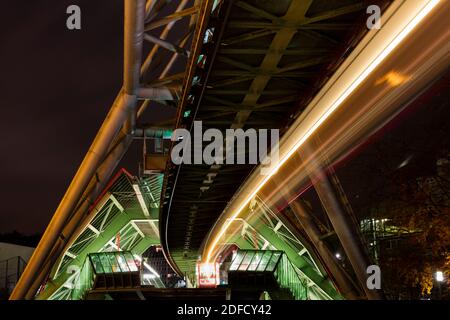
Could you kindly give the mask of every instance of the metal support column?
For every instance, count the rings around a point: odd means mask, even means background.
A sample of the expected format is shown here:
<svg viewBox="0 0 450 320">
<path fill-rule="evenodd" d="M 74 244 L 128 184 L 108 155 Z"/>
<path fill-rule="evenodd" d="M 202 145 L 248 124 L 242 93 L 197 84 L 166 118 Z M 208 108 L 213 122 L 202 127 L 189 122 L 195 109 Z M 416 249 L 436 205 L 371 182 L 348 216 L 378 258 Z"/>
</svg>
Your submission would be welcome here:
<svg viewBox="0 0 450 320">
<path fill-rule="evenodd" d="M 106 118 L 80 166 L 47 228 L 24 271 L 23 275 L 19 280 L 10 298 L 14 300 L 24 298 L 28 292 L 36 275 L 38 274 L 46 258 L 60 235 L 62 230 L 76 206 L 88 184 L 91 178 L 104 158 L 111 143 L 119 131 L 122 125 L 128 116 L 132 101 L 136 101 L 130 95 L 123 94 L 113 106 Z"/>
<path fill-rule="evenodd" d="M 326 243 L 321 238 L 321 233 L 319 229 L 309 213 L 304 207 L 299 201 L 291 203 L 290 207 L 294 211 L 296 219 L 310 239 L 328 269 L 332 274 L 337 283 L 338 286 L 344 296 L 350 299 L 358 299 L 361 295 L 355 287 L 348 275 L 338 263 Z"/>
<path fill-rule="evenodd" d="M 370 264 L 366 251 L 359 237 L 355 225 L 342 209 L 333 189 L 324 172 L 324 169 L 315 163 L 313 168 L 308 169 L 310 176 L 323 207 L 327 214 L 353 268 L 361 286 L 364 290 L 368 299 L 383 299 L 384 297 L 381 290 L 372 290 L 368 289 L 366 283 L 368 276 L 366 272 L 367 268 Z"/>
<path fill-rule="evenodd" d="M 63 229 L 70 219 L 89 183 L 111 148 L 113 142 L 126 121 L 133 121 L 136 110 L 136 98 L 134 94 L 139 85 L 145 13 L 145 0 L 125 0 L 124 73 L 124 88 L 116 99 L 85 157 L 50 222 L 46 230 L 9 299 L 14 300 L 33 297 L 39 283 L 35 278 L 45 279 L 45 273 L 41 272 L 45 262 L 51 251 L 55 249 L 56 242 L 62 235 Z M 135 124 L 129 123 L 127 127 L 132 128 Z"/>
</svg>

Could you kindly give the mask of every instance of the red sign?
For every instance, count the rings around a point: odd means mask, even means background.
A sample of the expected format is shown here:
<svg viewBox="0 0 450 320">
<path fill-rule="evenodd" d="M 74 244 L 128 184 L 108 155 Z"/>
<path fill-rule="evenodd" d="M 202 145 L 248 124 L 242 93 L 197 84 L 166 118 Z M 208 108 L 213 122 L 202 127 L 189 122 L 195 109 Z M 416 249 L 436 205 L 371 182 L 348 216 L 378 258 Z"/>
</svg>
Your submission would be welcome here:
<svg viewBox="0 0 450 320">
<path fill-rule="evenodd" d="M 216 263 L 197 263 L 197 273 L 198 287 L 201 288 L 209 288 L 216 287 L 219 282 L 219 265 Z"/>
</svg>

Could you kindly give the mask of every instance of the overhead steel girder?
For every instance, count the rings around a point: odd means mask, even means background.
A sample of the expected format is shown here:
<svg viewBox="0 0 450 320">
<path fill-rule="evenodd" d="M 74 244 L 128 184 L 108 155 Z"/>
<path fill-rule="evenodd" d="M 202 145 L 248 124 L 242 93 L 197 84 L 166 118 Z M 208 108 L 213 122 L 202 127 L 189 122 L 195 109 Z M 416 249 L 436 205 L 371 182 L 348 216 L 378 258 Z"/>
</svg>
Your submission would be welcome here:
<svg viewBox="0 0 450 320">
<path fill-rule="evenodd" d="M 273 172 L 274 178 L 278 177 L 284 180 L 278 182 L 271 177 L 261 176 L 257 170 L 248 178 L 245 185 L 241 187 L 210 234 L 217 232 L 218 237 L 212 238 L 204 253 L 207 261 L 211 261 L 217 240 L 228 226 L 227 218 L 236 217 L 256 193 L 264 192 L 264 188 L 271 189 L 271 197 L 277 197 L 276 193 L 285 188 L 293 191 L 292 199 L 300 194 L 299 181 L 306 173 L 293 152 L 305 152 L 299 147 L 310 138 L 315 137 L 312 133 L 326 117 L 339 107 L 348 121 L 336 122 L 336 118 L 329 118 L 335 127 L 327 127 L 325 122 L 316 134 L 327 135 L 327 143 L 323 139 L 319 148 L 335 161 L 344 159 L 350 150 L 355 150 L 368 136 L 372 135 L 403 111 L 417 95 L 427 88 L 434 79 L 448 67 L 448 42 L 444 36 L 431 41 L 426 54 L 422 46 L 416 44 L 418 38 L 426 41 L 429 31 L 436 25 L 441 26 L 447 11 L 435 9 L 429 19 L 408 35 L 403 33 L 420 14 L 426 4 L 430 6 L 439 2 L 415 2 L 399 1 L 394 3 L 404 8 L 390 7 L 387 13 L 393 14 L 386 17 L 393 25 L 387 24 L 380 30 L 371 30 L 344 62 L 319 93 L 316 100 L 307 106 L 304 117 L 297 118 L 280 142 L 280 158 L 287 161 L 278 164 Z M 362 285 L 367 289 L 366 262 L 360 257 L 361 251 L 356 248 L 360 241 L 348 224 L 333 196 L 326 186 L 319 186 L 318 193 L 332 222 L 334 228 L 347 253 L 352 251 L 354 264 L 359 264 L 359 278 Z M 391 70 L 393 64 L 402 65 L 402 72 L 414 72 L 415 76 L 402 85 L 396 86 L 387 85 L 375 90 L 372 84 Z M 405 41 L 397 48 L 391 46 L 398 39 Z M 297 184 L 291 189 L 288 184 L 291 177 Z M 447 2 L 440 2 L 442 9 L 448 9 Z M 378 60 L 385 52 L 388 60 Z M 360 105 L 353 114 L 350 112 L 355 105 Z M 323 113 L 316 107 L 322 105 Z M 337 97 L 348 97 L 352 96 L 350 100 Z M 317 117 L 309 117 L 316 112 Z M 286 174 L 282 176 L 283 168 Z M 399 38 L 400 34 L 406 38 Z M 348 79 L 346 84 L 343 79 Z M 399 18 L 395 18 L 398 12 Z"/>
<path fill-rule="evenodd" d="M 207 25 L 210 13 L 213 7 L 214 1 L 210 0 L 205 0 L 201 2 L 200 9 L 198 13 L 198 20 L 194 34 L 194 38 L 188 62 L 187 70 L 183 80 L 183 88 L 189 88 L 192 86 L 195 70 L 197 66 L 201 48 L 202 48 L 204 35 Z M 164 204 L 164 194 L 162 194 L 163 203 L 161 205 L 162 210 L 160 212 L 160 229 L 161 243 L 164 255 L 173 270 L 179 274 L 183 273 L 177 265 L 173 258 L 167 245 L 167 222 L 163 217 L 162 219 Z M 183 107 L 187 102 L 189 93 L 188 90 L 183 90 L 180 99 L 177 112 L 175 127 L 176 128 L 180 126 L 180 121 Z M 167 175 L 165 175 L 163 189 L 164 190 L 167 183 Z"/>
<path fill-rule="evenodd" d="M 331 26 L 341 23 L 347 25 L 353 21 L 354 15 L 337 20 L 332 18 L 351 12 L 362 11 L 360 3 L 354 5 L 357 0 L 349 1 L 353 5 L 343 10 L 336 2 L 329 6 L 337 9 L 333 13 L 317 9 L 325 5 L 310 6 L 315 1 L 284 1 L 282 6 L 276 1 L 257 2 L 253 1 L 230 1 L 221 2 L 223 6 L 215 12 L 209 27 L 212 31 L 212 37 L 205 43 L 202 58 L 206 61 L 202 69 L 197 71 L 195 87 L 185 82 L 183 88 L 183 95 L 189 95 L 192 100 L 186 104 L 180 103 L 177 115 L 177 127 L 183 126 L 189 129 L 193 121 L 204 121 L 204 127 L 214 127 L 222 130 L 246 127 L 284 129 L 294 114 L 301 112 L 302 106 L 294 104 L 303 97 L 312 95 L 314 80 L 331 62 L 333 66 L 338 62 L 338 58 L 331 61 L 327 57 L 337 57 L 339 52 L 333 42 L 323 41 L 324 35 L 319 34 L 310 47 L 303 50 L 304 39 L 313 34 L 313 30 L 296 29 L 291 26 L 303 23 L 310 26 L 323 20 Z M 182 250 L 192 254 L 196 253 L 209 228 L 231 198 L 234 190 L 251 170 L 252 166 L 239 168 L 235 177 L 224 175 L 225 165 L 203 166 L 199 172 L 192 173 L 189 165 L 184 165 L 167 167 L 163 195 L 166 201 L 161 218 L 162 227 L 168 234 L 169 241 L 166 245 L 163 234 L 162 243 L 166 255 Z M 276 28 L 269 30 L 250 30 L 244 26 L 231 26 L 234 21 L 247 19 L 251 21 L 273 24 Z M 190 208 L 185 201 L 187 196 L 196 197 L 196 201 L 188 204 L 198 204 L 198 209 L 193 224 L 187 212 Z M 342 31 L 332 32 L 338 41 L 347 42 Z M 287 93 L 290 98 L 285 103 L 275 104 L 276 99 L 284 98 Z M 216 202 L 213 210 L 207 201 L 212 196 Z M 217 44 L 219 48 L 215 60 L 212 54 Z M 305 84 L 291 78 L 305 78 Z M 281 81 L 290 82 L 289 86 L 280 85 Z M 224 37 L 217 36 L 222 28 Z M 238 58 L 229 55 L 233 54 L 241 54 Z M 213 179 L 208 179 L 208 175 L 215 175 Z M 360 23 L 361 31 L 366 26 Z M 191 111 L 186 118 L 185 111 Z M 313 17 L 317 20 L 306 22 Z M 271 100 L 269 94 L 276 95 Z M 228 17 L 228 5 L 231 9 Z"/>
<path fill-rule="evenodd" d="M 172 101 L 177 100 L 177 96 L 180 94 L 177 94 L 176 90 L 171 89 L 162 87 L 142 87 L 138 89 L 137 90 L 137 95 L 139 99 L 146 99 L 154 101 Z"/>
<path fill-rule="evenodd" d="M 277 31 L 259 68 L 258 69 L 263 72 L 276 70 L 283 55 L 283 51 L 286 50 L 292 38 L 296 32 L 296 29 L 284 28 Z M 254 78 L 247 93 L 242 101 L 242 105 L 252 104 L 256 103 L 270 80 L 270 76 L 261 74 Z M 303 1 L 292 1 L 291 4 L 286 13 L 281 19 L 276 18 L 275 21 L 280 20 L 290 22 L 298 22 L 303 20 L 313 0 L 307 0 Z M 242 128 L 249 117 L 252 111 L 239 111 L 236 115 L 231 128 Z M 255 13 L 253 9 L 249 9 L 249 5 L 243 8 L 251 10 Z M 274 21 L 274 16 L 269 18 Z M 242 1 L 237 3 L 243 5 Z M 267 17 L 263 13 L 263 17 Z"/>
<path fill-rule="evenodd" d="M 146 58 L 143 62 L 141 68 L 141 74 L 145 74 L 151 66 L 154 61 L 154 58 L 159 48 L 159 45 L 155 43 L 150 52 Z M 174 24 L 174 20 L 166 25 L 164 27 L 159 37 L 160 40 L 166 40 Z M 160 74 L 164 77 L 172 66 L 174 62 L 178 55 L 174 55 L 171 60 L 167 65 L 163 72 Z M 189 2 L 185 0 L 182 0 L 177 7 L 174 14 L 181 12 Z M 189 35 L 191 33 L 193 25 L 193 20 L 191 19 L 187 34 Z M 179 45 L 183 46 L 187 40 L 188 37 L 185 37 Z M 147 17 L 147 21 L 149 20 Z"/>
<path fill-rule="evenodd" d="M 189 16 L 197 12 L 198 12 L 199 8 L 198 6 L 194 6 L 189 8 L 177 11 L 174 13 L 163 18 L 149 23 L 145 25 L 145 30 L 146 32 L 160 27 L 168 24 L 172 22 L 180 19 L 184 17 Z"/>
<path fill-rule="evenodd" d="M 145 0 L 125 0 L 124 29 L 124 75 L 123 88 L 126 93 L 135 95 L 140 85 L 140 71 L 142 58 L 142 54 L 144 35 L 145 7 Z"/>
<path fill-rule="evenodd" d="M 189 56 L 189 51 L 170 42 L 151 35 L 149 34 L 144 34 L 144 39 L 150 42 L 157 44 L 161 47 L 170 51 L 174 52 L 174 53 L 183 55 L 187 57 Z"/>
</svg>

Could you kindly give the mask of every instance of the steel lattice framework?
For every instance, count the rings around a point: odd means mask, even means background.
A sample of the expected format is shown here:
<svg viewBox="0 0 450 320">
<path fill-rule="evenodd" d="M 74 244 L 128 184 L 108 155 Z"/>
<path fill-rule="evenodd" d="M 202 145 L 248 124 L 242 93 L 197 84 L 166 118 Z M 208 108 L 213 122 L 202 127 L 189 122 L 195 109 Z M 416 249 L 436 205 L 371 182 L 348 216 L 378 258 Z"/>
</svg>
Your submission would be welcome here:
<svg viewBox="0 0 450 320">
<path fill-rule="evenodd" d="M 365 21 L 358 18 L 365 13 L 364 1 L 353 0 L 343 1 L 318 0 L 296 1 L 286 0 L 278 1 L 237 0 L 221 2 L 212 13 L 206 31 L 205 39 L 191 87 L 184 87 L 183 97 L 187 95 L 187 99 L 181 100 L 176 126 L 193 130 L 193 121 L 202 121 L 203 127 L 220 129 L 224 134 L 226 129 L 266 129 L 277 128 L 283 133 L 292 121 L 300 115 L 305 105 L 321 85 L 328 75 L 332 73 L 342 60 L 343 50 L 350 50 L 366 30 Z M 254 165 L 172 165 L 168 163 L 163 191 L 163 204 L 160 219 L 162 245 L 174 268 L 180 273 L 189 273 L 193 271 L 194 265 L 199 256 L 199 249 L 206 235 L 239 186 L 243 183 L 253 169 Z M 353 29 L 349 38 L 349 29 Z"/>
<path fill-rule="evenodd" d="M 119 162 L 129 147 L 135 135 L 143 131 L 135 125 L 152 100 L 165 105 L 177 105 L 180 94 L 180 83 L 185 86 L 191 81 L 198 54 L 203 40 L 202 36 L 214 1 L 179 1 L 177 6 L 169 6 L 171 1 L 163 0 L 125 0 L 124 45 L 124 78 L 123 85 L 108 114 L 64 196 L 10 299 L 32 298 L 60 259 L 70 258 L 71 251 L 65 251 L 69 242 L 75 238 L 76 232 L 83 224 L 97 200 L 101 195 Z M 175 26 L 187 31 L 180 39 L 175 39 L 171 31 Z M 151 44 L 149 50 L 144 50 L 144 39 Z M 84 244 L 95 236 L 85 234 Z M 96 232 L 91 228 L 84 233 Z M 160 69 L 161 61 L 165 66 Z M 182 70 L 178 74 L 175 69 Z"/>
<path fill-rule="evenodd" d="M 139 256 L 150 246 L 159 244 L 158 209 L 151 197 L 152 191 L 145 191 L 144 186 L 153 185 L 153 194 L 162 188 L 162 175 L 158 174 L 138 180 L 122 169 L 113 179 L 103 196 L 91 211 L 84 224 L 76 232 L 77 236 L 70 240 L 63 254 L 53 268 L 50 277 L 42 291 L 38 295 L 37 299 L 61 299 L 71 297 L 71 291 L 79 285 L 80 275 L 88 254 L 97 252 L 120 251 L 129 251 Z M 144 199 L 148 214 L 142 208 L 137 196 L 136 187 L 140 192 Z M 159 184 L 158 188 L 155 183 Z"/>
<path fill-rule="evenodd" d="M 364 9 L 361 1 L 324 1 L 320 0 L 292 1 L 236 1 L 182 0 L 176 3 L 166 0 L 125 0 L 124 73 L 123 85 L 107 117 L 74 178 L 11 298 L 31 298 L 49 274 L 51 279 L 40 298 L 48 297 L 57 290 L 63 296 L 62 288 L 70 289 L 77 276 L 67 277 L 67 268 L 74 265 L 81 266 L 88 253 L 115 249 L 114 236 L 120 231 L 125 248 L 139 252 L 157 242 L 156 231 L 158 224 L 164 251 L 173 268 L 179 272 L 189 274 L 197 258 L 201 241 L 229 199 L 251 170 L 251 166 L 229 167 L 214 166 L 186 167 L 175 167 L 169 162 L 166 169 L 164 185 L 159 203 L 160 184 L 153 181 L 139 187 L 142 194 L 150 196 L 149 208 L 156 209 L 161 208 L 159 222 L 141 210 L 129 206 L 137 201 L 132 189 L 103 193 L 115 168 L 135 137 L 148 134 L 136 124 L 152 101 L 178 108 L 175 127 L 190 127 L 193 120 L 202 120 L 206 125 L 221 128 L 283 128 L 300 109 L 291 105 L 307 92 L 309 97 L 314 91 L 313 75 L 329 64 L 332 55 L 337 49 L 338 40 L 343 38 L 343 32 L 355 19 L 354 13 Z M 306 258 L 308 250 L 279 220 L 273 227 L 269 218 L 267 225 L 255 227 L 250 221 L 242 222 L 242 232 L 236 241 L 244 247 L 248 246 L 248 230 L 257 234 L 262 248 L 269 246 L 289 251 L 292 246 L 300 250 L 290 256 L 300 273 L 310 284 L 317 297 L 336 298 L 335 290 L 322 279 L 322 273 L 311 257 Z M 185 31 L 177 38 L 170 32 L 178 27 Z M 144 51 L 144 41 L 150 42 L 150 48 Z M 152 230 L 153 236 L 145 234 L 144 229 Z M 159 67 L 164 60 L 164 68 Z"/>
<path fill-rule="evenodd" d="M 235 219 L 229 233 L 224 236 L 225 242 L 221 242 L 221 246 L 225 246 L 234 244 L 241 249 L 274 250 L 280 250 L 284 251 L 296 270 L 301 280 L 305 282 L 308 288 L 308 299 L 317 300 L 341 299 L 343 298 L 336 290 L 333 284 L 328 277 L 326 272 L 321 266 L 317 264 L 318 258 L 314 253 L 313 249 L 304 238 L 300 238 L 291 230 L 295 229 L 285 220 L 275 213 L 266 205 L 259 198 L 255 198 L 250 207 L 245 219 Z"/>
<path fill-rule="evenodd" d="M 146 173 L 139 179 L 122 170 L 111 180 L 118 164 L 134 139 L 159 136 L 160 132 L 141 125 L 139 120 L 153 102 L 178 110 L 173 128 L 186 128 L 192 132 L 194 121 L 202 121 L 204 127 L 217 128 L 223 132 L 230 128 L 279 129 L 283 134 L 302 113 L 306 105 L 349 54 L 367 30 L 360 16 L 365 13 L 366 3 L 360 0 L 178 0 L 125 0 L 124 35 L 124 76 L 123 85 L 13 293 L 11 299 L 33 299 L 40 286 L 47 283 L 37 298 L 61 299 L 70 297 L 88 255 L 92 253 L 126 250 L 138 255 L 154 244 L 161 244 L 167 259 L 175 271 L 194 280 L 193 271 L 206 237 L 227 205 L 239 194 L 239 189 L 256 167 L 252 165 L 175 165 L 168 160 L 164 171 Z M 258 196 L 248 205 L 242 206 L 245 218 L 234 218 L 222 246 L 236 245 L 242 249 L 282 250 L 292 263 L 299 277 L 308 287 L 309 299 L 336 299 L 361 297 L 364 293 L 358 288 L 348 285 L 350 276 L 332 262 L 322 240 L 323 233 L 317 231 L 309 213 L 299 206 L 292 205 L 290 213 L 300 218 L 296 225 L 288 218 L 289 213 L 275 213 Z M 327 180 L 316 188 L 331 206 L 339 207 Z M 355 242 L 354 252 L 361 254 L 362 239 L 348 237 L 349 242 Z M 70 273 L 75 266 L 79 271 Z M 120 234 L 120 247 L 116 235 Z"/>
</svg>

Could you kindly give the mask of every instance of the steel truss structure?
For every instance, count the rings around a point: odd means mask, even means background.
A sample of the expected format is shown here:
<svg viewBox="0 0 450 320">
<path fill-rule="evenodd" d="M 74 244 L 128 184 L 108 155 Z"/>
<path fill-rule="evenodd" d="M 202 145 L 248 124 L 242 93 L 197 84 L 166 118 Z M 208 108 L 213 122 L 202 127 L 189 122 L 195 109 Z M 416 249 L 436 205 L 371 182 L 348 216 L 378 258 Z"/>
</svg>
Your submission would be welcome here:
<svg viewBox="0 0 450 320">
<path fill-rule="evenodd" d="M 124 75 L 123 86 L 118 95 L 64 196 L 12 295 L 11 299 L 31 299 L 48 276 L 60 257 L 68 257 L 64 252 L 69 240 L 74 238 L 75 233 L 85 221 L 90 209 L 105 188 L 119 162 L 130 145 L 138 129 L 137 122 L 152 101 L 168 105 L 177 105 L 180 87 L 175 84 L 182 83 L 184 86 L 191 81 L 193 70 L 203 38 L 202 37 L 210 11 L 213 5 L 213 1 L 189 1 L 183 0 L 170 12 L 169 0 L 125 0 L 124 33 Z M 187 31 L 181 39 L 172 40 L 173 36 L 171 32 L 177 26 Z M 152 45 L 147 53 L 144 49 L 144 39 Z M 174 72 L 175 63 L 181 63 L 181 73 Z M 157 69 L 163 60 L 165 64 L 163 70 Z"/>
<path fill-rule="evenodd" d="M 39 291 L 37 299 L 66 299 L 72 297 L 82 276 L 83 267 L 89 254 L 123 250 L 139 256 L 151 245 L 161 244 L 166 258 L 176 272 L 195 283 L 194 267 L 205 244 L 205 239 L 223 211 L 238 195 L 237 191 L 252 173 L 253 165 L 174 165 L 168 160 L 164 171 L 143 171 L 143 177 L 137 178 L 122 170 L 111 180 L 118 164 L 134 139 L 161 137 L 163 130 L 141 126 L 139 120 L 154 102 L 178 109 L 174 127 L 192 130 L 194 121 L 201 120 L 204 126 L 220 129 L 275 128 L 284 133 L 302 113 L 306 105 L 366 32 L 365 21 L 358 19 L 366 7 L 363 0 L 221 0 L 124 0 L 124 74 L 123 85 L 14 291 L 10 299 L 33 299 Z M 328 252 L 313 248 L 310 242 L 321 245 L 321 235 L 308 224 L 309 215 L 299 207 L 292 206 L 294 213 L 301 218 L 308 239 L 278 213 L 273 212 L 260 198 L 255 197 L 249 206 L 243 206 L 244 215 L 233 219 L 221 246 L 237 245 L 241 249 L 276 250 L 283 251 L 293 265 L 300 279 L 308 286 L 308 299 L 340 299 L 359 296 L 360 291 L 347 296 L 342 283 L 348 280 L 341 270 L 328 270 L 334 264 L 327 259 Z M 350 234 L 341 213 L 331 207 L 326 211 L 339 228 L 334 227 L 336 233 Z M 361 241 L 356 236 L 346 238 L 347 250 L 358 254 Z M 323 185 L 315 188 L 334 204 L 336 197 Z M 362 283 L 363 268 L 359 268 L 358 281 Z M 356 30 L 348 37 L 349 26 Z"/>
<path fill-rule="evenodd" d="M 350 51 L 366 30 L 365 21 L 359 18 L 364 12 L 365 6 L 363 1 L 353 0 L 346 1 L 314 0 L 299 1 L 285 0 L 279 1 L 232 0 L 220 2 L 212 13 L 206 30 L 205 39 L 191 86 L 185 87 L 178 108 L 176 128 L 181 127 L 193 131 L 193 121 L 202 121 L 203 127 L 219 129 L 223 134 L 228 129 L 279 129 L 281 135 L 293 120 L 301 114 L 305 105 L 342 60 L 344 53 Z M 240 185 L 245 181 L 254 167 L 253 165 L 198 165 L 182 164 L 177 166 L 169 163 L 166 169 L 162 200 L 163 204 L 160 218 L 162 246 L 173 268 L 180 273 L 191 273 L 199 256 L 199 249 L 207 234 Z M 354 30 L 348 38 L 349 26 Z"/>
<path fill-rule="evenodd" d="M 59 261 L 54 267 L 47 282 L 38 295 L 36 299 L 61 299 L 74 296 L 70 291 L 76 289 L 83 279 L 79 277 L 89 254 L 99 252 L 122 251 L 130 251 L 138 257 L 149 247 L 153 245 L 159 245 L 158 212 L 157 204 L 152 199 L 152 192 L 148 188 L 146 192 L 144 186 L 152 185 L 153 192 L 157 191 L 155 183 L 159 182 L 159 191 L 162 186 L 162 175 L 158 174 L 139 180 L 129 175 L 123 168 L 111 182 L 109 187 L 93 209 L 87 222 L 76 232 L 77 236 L 70 240 Z M 138 198 L 138 193 L 144 198 L 144 209 Z"/>
<path fill-rule="evenodd" d="M 283 250 L 294 267 L 300 279 L 305 283 L 308 288 L 308 299 L 313 300 L 338 300 L 343 298 L 337 291 L 334 285 L 323 268 L 317 263 L 318 259 L 311 248 L 304 239 L 299 239 L 298 235 L 291 231 L 294 228 L 284 221 L 258 198 L 255 198 L 249 207 L 245 219 L 239 218 L 234 220 L 230 228 L 230 232 L 223 237 L 224 241 L 219 244 L 224 247 L 234 244 L 241 249 L 274 250 Z"/>
</svg>

